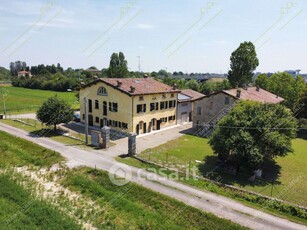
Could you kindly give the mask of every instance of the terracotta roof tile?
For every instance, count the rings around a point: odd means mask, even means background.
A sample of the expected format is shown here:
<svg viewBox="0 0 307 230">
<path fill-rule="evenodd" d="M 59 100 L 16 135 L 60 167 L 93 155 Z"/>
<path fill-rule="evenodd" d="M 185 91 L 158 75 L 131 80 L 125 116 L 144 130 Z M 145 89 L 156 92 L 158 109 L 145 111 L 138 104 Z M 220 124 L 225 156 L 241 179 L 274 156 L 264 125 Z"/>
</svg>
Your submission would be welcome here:
<svg viewBox="0 0 307 230">
<path fill-rule="evenodd" d="M 177 93 L 181 91 L 177 89 L 176 89 L 161 82 L 160 82 L 148 77 L 149 78 L 100 78 L 99 81 L 103 82 L 111 86 L 131 95 L 156 94 L 157 93 Z M 133 87 L 134 91 L 130 89 Z M 118 83 L 118 82 L 120 82 L 120 87 Z"/>
<path fill-rule="evenodd" d="M 284 101 L 284 99 L 283 98 L 269 92 L 260 88 L 258 92 L 256 87 L 249 87 L 246 89 L 241 88 L 237 89 L 223 90 L 223 92 L 228 94 L 234 97 L 237 97 L 237 90 L 241 90 L 240 99 L 247 100 L 255 101 L 265 103 L 271 103 L 275 104 Z"/>
<path fill-rule="evenodd" d="M 204 94 L 198 92 L 191 89 L 183 89 L 185 90 L 181 90 L 181 93 L 190 97 L 191 97 L 191 100 L 196 100 L 201 98 L 205 96 Z"/>
</svg>

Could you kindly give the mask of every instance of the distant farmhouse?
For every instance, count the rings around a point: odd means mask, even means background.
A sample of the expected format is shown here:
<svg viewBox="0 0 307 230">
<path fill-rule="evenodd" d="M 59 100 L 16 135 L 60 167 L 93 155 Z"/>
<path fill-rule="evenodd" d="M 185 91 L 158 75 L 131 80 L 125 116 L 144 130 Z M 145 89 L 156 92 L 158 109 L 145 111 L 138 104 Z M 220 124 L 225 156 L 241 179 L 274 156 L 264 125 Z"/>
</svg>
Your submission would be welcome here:
<svg viewBox="0 0 307 230">
<path fill-rule="evenodd" d="M 178 124 L 183 124 L 189 122 L 191 122 L 193 118 L 192 114 L 194 110 L 195 105 L 195 101 L 205 96 L 205 95 L 190 89 L 184 89 L 186 90 L 181 90 L 181 91 L 178 95 L 177 117 Z"/>
<path fill-rule="evenodd" d="M 246 100 L 255 101 L 263 103 L 271 103 L 275 104 L 280 103 L 285 100 L 284 99 L 276 95 L 264 90 L 257 87 L 249 87 L 245 88 L 240 88 L 236 89 L 224 90 L 205 96 L 195 102 L 195 109 L 193 113 L 193 127 L 197 128 L 206 127 L 208 129 L 219 121 L 223 116 L 227 114 L 230 109 L 240 100 Z"/>
<path fill-rule="evenodd" d="M 25 76 L 29 77 L 32 77 L 31 72 L 29 71 L 19 71 L 17 74 L 18 77 L 27 77 Z"/>
<path fill-rule="evenodd" d="M 177 124 L 177 102 L 179 90 L 148 77 L 142 78 L 102 78 L 98 79 L 93 82 L 83 86 L 80 91 L 80 108 L 81 122 L 85 122 L 85 114 L 88 114 L 88 125 L 99 127 L 108 126 L 115 130 L 119 130 L 127 132 L 133 132 L 139 134 L 146 133 Z M 84 98 L 86 101 L 87 110 L 85 113 L 85 107 Z"/>
</svg>

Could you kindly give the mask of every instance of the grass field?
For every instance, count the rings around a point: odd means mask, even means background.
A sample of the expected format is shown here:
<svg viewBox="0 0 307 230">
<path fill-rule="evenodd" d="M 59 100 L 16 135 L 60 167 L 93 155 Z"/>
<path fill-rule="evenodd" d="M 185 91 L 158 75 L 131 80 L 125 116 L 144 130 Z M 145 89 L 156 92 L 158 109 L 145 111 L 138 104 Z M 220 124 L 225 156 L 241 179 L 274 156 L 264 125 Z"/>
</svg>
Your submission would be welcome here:
<svg viewBox="0 0 307 230">
<path fill-rule="evenodd" d="M 44 101 L 48 98 L 52 96 L 56 95 L 61 98 L 68 102 L 75 109 L 79 109 L 79 102 L 77 102 L 76 93 L 74 92 L 59 92 L 43 90 L 37 90 L 17 87 L 7 86 L 1 86 L 3 92 L 5 96 L 5 102 L 7 114 L 18 114 L 22 113 L 35 112 Z M 0 114 L 3 114 L 3 103 L 0 99 Z"/>
<path fill-rule="evenodd" d="M 229 221 L 221 219 L 213 215 L 188 206 L 175 200 L 132 183 L 120 187 L 112 184 L 106 172 L 88 168 L 81 168 L 69 170 L 50 172 L 53 176 L 44 177 L 44 183 L 50 184 L 49 180 L 56 178 L 60 175 L 61 186 L 75 194 L 79 194 L 77 200 L 66 199 L 64 195 L 60 195 L 59 200 L 55 200 L 58 196 L 54 196 L 49 200 L 35 197 L 33 193 L 41 192 L 41 188 L 29 191 L 28 183 L 33 184 L 24 179 L 19 181 L 19 177 L 26 177 L 22 174 L 12 174 L 1 171 L 5 168 L 16 166 L 32 166 L 31 171 L 41 176 L 41 172 L 34 167 L 48 168 L 56 163 L 60 162 L 64 159 L 57 153 L 43 148 L 37 145 L 10 135 L 0 131 L 0 203 L 1 207 L 0 214 L 0 229 L 81 229 L 76 222 L 82 221 L 91 224 L 99 229 L 223 229 L 244 229 Z M 87 210 L 82 207 L 87 206 Z"/>
<path fill-rule="evenodd" d="M 305 206 L 307 206 L 307 196 L 304 195 L 307 193 L 307 162 L 307 140 L 299 139 L 298 138 L 293 141 L 294 154 L 290 153 L 285 157 L 278 157 L 275 164 L 273 161 L 266 165 L 266 169 L 264 171 L 264 178 L 268 179 L 254 182 L 248 182 L 246 175 L 234 176 L 223 173 L 218 174 L 222 177 L 220 182 L 233 185 L 248 190 L 271 196 L 291 202 Z M 168 164 L 183 169 L 182 167 L 197 166 L 200 175 L 204 175 L 215 168 L 217 159 L 208 143 L 208 139 L 201 138 L 189 135 L 186 135 L 176 140 L 171 141 L 155 148 L 146 150 L 140 154 L 140 157 L 155 162 L 162 164 Z M 272 178 L 276 179 L 274 185 L 270 182 Z"/>
</svg>

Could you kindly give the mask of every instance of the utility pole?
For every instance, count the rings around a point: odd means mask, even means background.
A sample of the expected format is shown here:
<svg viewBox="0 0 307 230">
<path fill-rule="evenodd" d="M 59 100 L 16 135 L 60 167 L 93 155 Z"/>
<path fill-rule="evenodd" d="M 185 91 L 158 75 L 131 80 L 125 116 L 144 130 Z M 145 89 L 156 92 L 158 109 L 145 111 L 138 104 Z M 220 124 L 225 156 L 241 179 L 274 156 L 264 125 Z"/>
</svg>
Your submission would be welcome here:
<svg viewBox="0 0 307 230">
<path fill-rule="evenodd" d="M 87 104 L 87 100 L 85 96 L 84 98 L 84 103 L 85 119 L 85 142 L 87 146 L 88 143 L 88 119 Z"/>
<path fill-rule="evenodd" d="M 6 118 L 6 107 L 4 95 L 4 91 L 2 87 L 1 89 L 2 99 L 3 104 L 4 118 L 5 120 Z"/>
</svg>

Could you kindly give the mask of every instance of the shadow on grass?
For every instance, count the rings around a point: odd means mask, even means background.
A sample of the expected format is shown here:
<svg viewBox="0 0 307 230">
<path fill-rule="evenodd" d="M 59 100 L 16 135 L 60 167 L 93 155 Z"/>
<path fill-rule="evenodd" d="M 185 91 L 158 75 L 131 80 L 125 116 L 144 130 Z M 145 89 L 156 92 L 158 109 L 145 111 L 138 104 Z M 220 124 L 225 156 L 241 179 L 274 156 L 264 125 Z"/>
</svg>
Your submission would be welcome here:
<svg viewBox="0 0 307 230">
<path fill-rule="evenodd" d="M 302 139 L 307 140 L 307 129 L 300 129 L 297 133 L 297 138 L 301 138 Z"/>
<path fill-rule="evenodd" d="M 42 128 L 44 129 L 34 130 L 36 131 L 32 131 L 28 134 L 32 137 L 49 137 L 62 136 L 65 132 L 59 130 L 55 130 L 50 128 Z"/>
<path fill-rule="evenodd" d="M 221 183 L 231 185 L 239 185 L 243 187 L 246 186 L 263 186 L 263 187 L 274 184 L 275 185 L 280 183 L 278 180 L 280 175 L 280 171 L 281 167 L 273 160 L 265 162 L 263 168 L 262 177 L 258 178 L 254 181 L 248 180 L 255 174 L 247 168 L 243 166 L 240 168 L 240 172 L 236 175 L 234 167 L 226 163 L 219 161 L 217 156 L 206 156 L 204 160 L 205 163 L 199 165 L 198 169 L 202 176 Z"/>
</svg>

